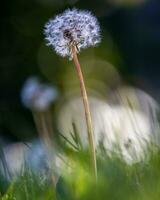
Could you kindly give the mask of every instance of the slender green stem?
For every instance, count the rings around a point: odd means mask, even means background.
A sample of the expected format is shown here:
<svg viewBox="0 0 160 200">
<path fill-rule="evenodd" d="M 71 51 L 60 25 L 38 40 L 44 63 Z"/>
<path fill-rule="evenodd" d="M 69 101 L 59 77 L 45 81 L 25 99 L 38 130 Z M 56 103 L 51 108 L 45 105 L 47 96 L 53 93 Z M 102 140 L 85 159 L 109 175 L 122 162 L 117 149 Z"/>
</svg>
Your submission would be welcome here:
<svg viewBox="0 0 160 200">
<path fill-rule="evenodd" d="M 95 146 L 94 141 L 93 130 L 91 116 L 89 105 L 87 94 L 84 81 L 83 75 L 82 73 L 80 64 L 78 59 L 76 47 L 73 44 L 72 49 L 73 61 L 75 65 L 76 69 L 80 84 L 81 93 L 83 101 L 83 102 L 85 113 L 86 122 L 88 135 L 89 146 L 91 157 L 92 164 L 94 172 L 95 178 L 97 181 L 97 166 L 96 159 Z"/>
</svg>

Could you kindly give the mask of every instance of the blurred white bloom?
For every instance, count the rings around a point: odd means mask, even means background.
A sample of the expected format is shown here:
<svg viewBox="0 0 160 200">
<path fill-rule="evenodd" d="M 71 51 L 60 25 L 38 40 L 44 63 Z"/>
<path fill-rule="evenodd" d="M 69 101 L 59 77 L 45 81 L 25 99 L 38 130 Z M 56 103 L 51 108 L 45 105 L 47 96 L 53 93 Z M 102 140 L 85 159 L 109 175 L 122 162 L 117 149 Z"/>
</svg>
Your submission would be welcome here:
<svg viewBox="0 0 160 200">
<path fill-rule="evenodd" d="M 47 45 L 51 45 L 57 53 L 58 54 L 64 57 L 67 56 L 72 57 L 70 50 L 71 45 L 75 45 L 77 47 L 77 51 L 80 51 L 81 48 L 85 48 L 89 46 L 94 46 L 99 43 L 101 39 L 100 36 L 100 29 L 99 24 L 96 18 L 89 11 L 85 11 L 74 9 L 67 9 L 66 11 L 61 14 L 57 15 L 54 19 L 50 19 L 48 23 L 46 23 L 44 31 L 45 36 L 48 43 Z"/>
<path fill-rule="evenodd" d="M 157 116 L 159 115 L 159 105 L 155 100 L 155 99 L 145 92 L 144 91 L 137 88 L 125 86 L 121 87 L 120 87 L 115 91 L 111 93 L 110 94 L 109 99 L 108 97 L 109 102 L 112 102 L 112 104 L 117 105 L 121 105 L 130 107 L 132 109 L 140 111 L 149 119 L 150 125 L 152 127 L 152 134 L 157 142 L 160 141 L 160 134 L 157 134 L 157 131 L 158 133 L 160 129 L 159 120 Z"/>
<path fill-rule="evenodd" d="M 25 156 L 26 152 L 28 149 L 27 145 L 26 145 L 22 143 L 16 143 L 14 144 L 8 145 L 3 148 L 4 158 L 6 162 L 7 163 L 2 164 L 3 161 L 1 159 L 0 164 L 0 171 L 5 177 L 6 175 L 9 176 L 6 178 L 11 178 L 12 176 L 17 175 L 24 172 Z M 7 175 L 6 173 L 5 170 L 7 170 Z"/>
<path fill-rule="evenodd" d="M 50 105 L 57 97 L 58 94 L 56 89 L 48 85 L 40 83 L 39 79 L 34 77 L 30 77 L 25 83 L 22 89 L 21 94 L 22 103 L 28 108 L 32 109 L 32 108 L 39 111 L 43 111 L 47 109 Z"/>
<path fill-rule="evenodd" d="M 4 176 L 5 178 L 9 180 L 13 177 L 21 175 L 28 168 L 32 170 L 35 174 L 39 175 L 44 179 L 48 179 L 48 181 L 51 177 L 50 176 L 53 171 L 55 178 L 56 181 L 58 179 L 60 172 L 61 174 L 61 169 L 63 165 L 63 161 L 60 159 L 55 150 L 49 153 L 45 148 L 43 144 L 38 140 L 36 140 L 31 143 L 25 144 L 20 142 L 8 145 L 4 147 L 3 146 L 3 151 L 5 159 L 5 164 L 4 161 L 0 160 L 0 174 Z M 51 160 L 52 162 L 50 167 L 49 161 Z"/>
<path fill-rule="evenodd" d="M 143 113 L 140 109 L 133 109 L 128 106 L 118 105 L 110 105 L 106 102 L 100 99 L 90 97 L 89 99 L 94 130 L 95 144 L 97 148 L 102 143 L 110 156 L 110 152 L 115 152 L 129 164 L 145 159 L 148 146 L 150 144 L 153 142 L 157 142 L 154 134 L 153 133 L 156 129 L 156 124 L 153 128 L 151 118 Z M 74 132 L 73 128 L 72 123 L 75 123 L 76 128 L 79 135 L 84 148 L 88 145 L 86 125 L 84 119 L 84 113 L 81 100 L 78 98 L 76 98 L 71 100 L 66 104 L 62 107 L 59 113 L 59 122 L 58 127 L 61 133 L 65 135 L 71 142 L 75 144 L 75 142 L 70 134 Z M 114 147 L 117 145 L 118 149 Z"/>
</svg>

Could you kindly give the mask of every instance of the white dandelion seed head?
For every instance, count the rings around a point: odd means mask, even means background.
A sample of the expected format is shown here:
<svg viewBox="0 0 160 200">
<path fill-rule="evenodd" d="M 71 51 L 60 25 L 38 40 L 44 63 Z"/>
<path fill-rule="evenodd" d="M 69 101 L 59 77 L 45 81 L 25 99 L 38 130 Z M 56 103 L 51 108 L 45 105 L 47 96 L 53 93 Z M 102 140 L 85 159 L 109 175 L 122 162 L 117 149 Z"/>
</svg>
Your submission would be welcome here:
<svg viewBox="0 0 160 200">
<path fill-rule="evenodd" d="M 57 90 L 51 86 L 46 84 L 42 84 L 39 80 L 39 79 L 35 77 L 30 77 L 25 83 L 22 89 L 21 94 L 21 98 L 22 102 L 26 108 L 34 109 L 38 111 L 43 111 L 47 109 L 53 101 L 57 98 L 58 94 Z"/>
<path fill-rule="evenodd" d="M 76 9 L 68 9 L 61 14 L 57 15 L 54 19 L 50 19 L 45 25 L 44 33 L 46 37 L 44 38 L 48 41 L 47 46 L 51 45 L 56 52 L 58 54 L 62 56 L 63 57 L 67 56 L 72 57 L 70 50 L 70 45 L 74 43 L 76 45 L 78 52 L 79 52 L 81 48 L 85 48 L 90 46 L 94 46 L 98 44 L 101 40 L 100 33 L 100 29 L 98 21 L 96 17 L 92 15 L 89 11 L 84 11 Z"/>
</svg>

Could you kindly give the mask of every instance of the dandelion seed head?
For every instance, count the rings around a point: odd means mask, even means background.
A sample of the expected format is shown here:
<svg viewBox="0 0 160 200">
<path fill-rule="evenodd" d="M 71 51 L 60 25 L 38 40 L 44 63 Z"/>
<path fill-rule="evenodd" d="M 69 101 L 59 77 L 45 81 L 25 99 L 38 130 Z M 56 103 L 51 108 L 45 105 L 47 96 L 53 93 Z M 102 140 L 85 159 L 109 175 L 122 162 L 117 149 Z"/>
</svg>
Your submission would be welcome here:
<svg viewBox="0 0 160 200">
<path fill-rule="evenodd" d="M 77 51 L 80 51 L 80 49 L 88 47 L 97 45 L 100 41 L 101 40 L 100 33 L 100 29 L 98 21 L 96 17 L 92 15 L 89 11 L 83 11 L 76 9 L 68 9 L 61 14 L 57 15 L 54 19 L 50 19 L 45 25 L 44 33 L 46 37 L 45 37 L 48 46 L 52 46 L 52 47 L 56 52 L 58 54 L 62 56 L 63 57 L 67 56 L 72 57 L 70 49 L 70 46 L 74 44 L 77 48 Z"/>
<path fill-rule="evenodd" d="M 30 77 L 25 83 L 22 89 L 21 94 L 21 98 L 22 102 L 26 108 L 34 109 L 38 111 L 43 111 L 47 109 L 50 105 L 57 97 L 58 93 L 56 89 L 51 86 L 46 84 L 42 84 L 39 80 L 39 79 L 35 77 Z"/>
</svg>

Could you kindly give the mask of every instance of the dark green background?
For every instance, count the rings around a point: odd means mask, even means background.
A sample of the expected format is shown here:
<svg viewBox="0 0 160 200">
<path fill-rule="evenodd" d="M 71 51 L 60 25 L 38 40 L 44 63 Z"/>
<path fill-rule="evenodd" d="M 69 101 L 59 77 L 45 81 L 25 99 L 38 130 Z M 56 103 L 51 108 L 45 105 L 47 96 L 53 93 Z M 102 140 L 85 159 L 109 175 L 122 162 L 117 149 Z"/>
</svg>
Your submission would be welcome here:
<svg viewBox="0 0 160 200">
<path fill-rule="evenodd" d="M 1 2 L 1 9 L 0 54 L 0 135 L 4 137 L 8 137 L 12 140 L 28 140 L 36 133 L 30 112 L 22 106 L 20 99 L 20 90 L 26 78 L 31 75 L 35 75 L 39 76 L 46 81 L 50 81 L 57 86 L 63 97 L 63 74 L 65 70 L 67 59 L 63 59 L 56 55 L 49 47 L 45 47 L 43 29 L 45 22 L 51 17 L 69 7 L 75 7 L 92 11 L 98 18 L 100 22 L 102 30 L 102 44 L 95 51 L 99 57 L 104 57 L 109 61 L 116 66 L 122 77 L 126 83 L 143 89 L 153 96 L 159 101 L 160 73 L 160 0 L 147 0 L 143 3 L 130 5 L 127 3 L 122 3 L 118 5 L 110 0 L 54 0 L 13 0 Z M 42 60 L 48 60 L 54 64 L 53 68 L 46 69 L 52 74 L 52 78 L 47 77 L 43 70 L 40 67 L 39 61 L 44 50 L 45 54 Z M 106 32 L 113 41 L 115 48 L 111 48 L 106 39 Z"/>
</svg>

